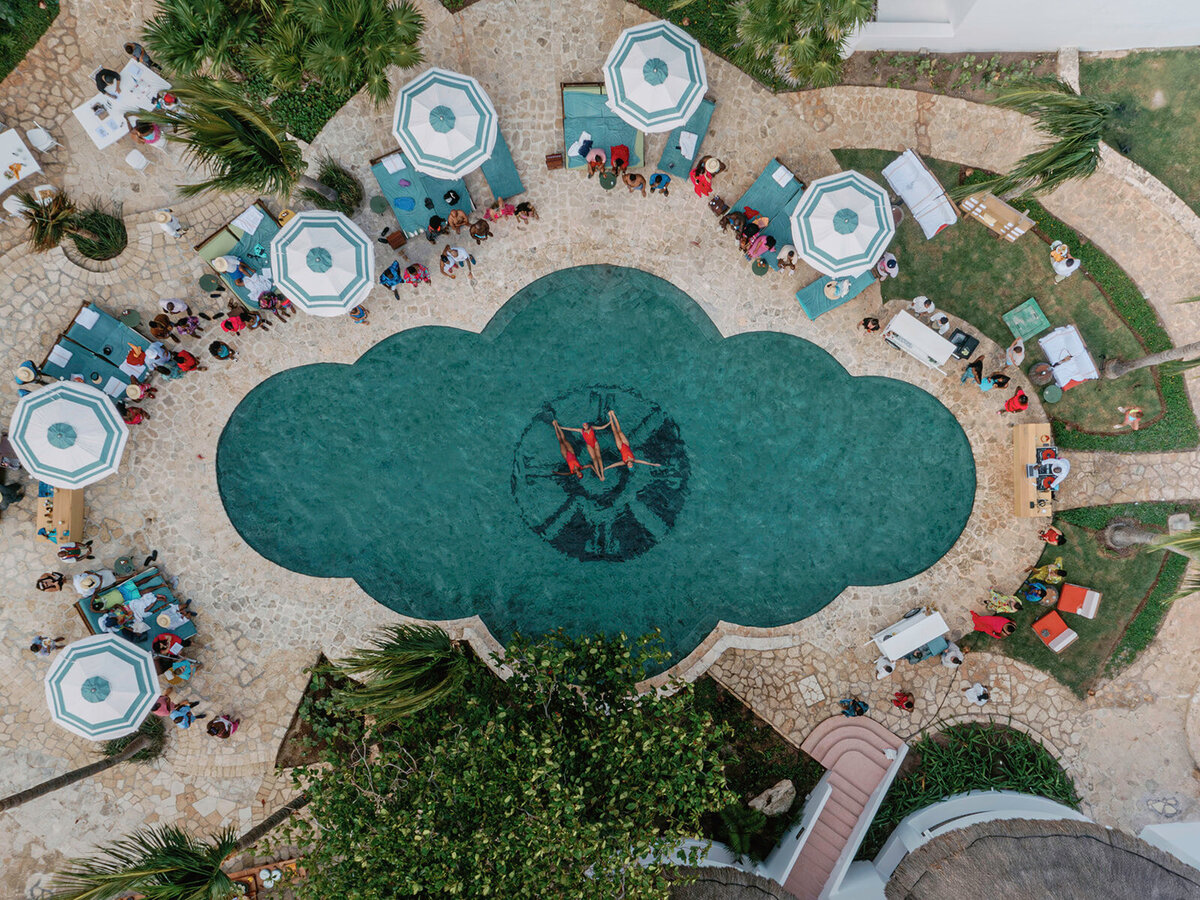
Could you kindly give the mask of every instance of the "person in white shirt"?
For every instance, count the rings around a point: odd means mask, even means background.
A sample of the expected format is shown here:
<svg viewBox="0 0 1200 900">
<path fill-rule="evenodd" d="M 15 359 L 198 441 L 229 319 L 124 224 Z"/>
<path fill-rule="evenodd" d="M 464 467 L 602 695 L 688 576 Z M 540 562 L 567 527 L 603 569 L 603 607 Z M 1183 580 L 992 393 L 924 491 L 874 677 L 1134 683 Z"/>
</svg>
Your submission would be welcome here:
<svg viewBox="0 0 1200 900">
<path fill-rule="evenodd" d="M 941 654 L 942 665 L 951 669 L 955 669 L 962 665 L 964 658 L 961 649 L 954 642 L 950 642 L 945 650 Z"/>
<path fill-rule="evenodd" d="M 910 308 L 916 316 L 930 315 L 934 312 L 936 308 L 934 303 L 926 296 L 921 295 L 914 298 L 910 304 Z"/>
<path fill-rule="evenodd" d="M 962 690 L 967 700 L 973 704 L 981 707 L 987 704 L 990 699 L 990 693 L 987 687 L 976 681 L 974 684 Z"/>
</svg>

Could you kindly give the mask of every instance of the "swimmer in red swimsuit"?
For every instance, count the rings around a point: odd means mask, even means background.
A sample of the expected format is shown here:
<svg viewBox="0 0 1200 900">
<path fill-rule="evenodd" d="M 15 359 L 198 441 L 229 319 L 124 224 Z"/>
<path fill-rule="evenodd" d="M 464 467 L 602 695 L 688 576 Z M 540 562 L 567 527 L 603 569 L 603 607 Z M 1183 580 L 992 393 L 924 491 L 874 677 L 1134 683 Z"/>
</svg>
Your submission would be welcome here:
<svg viewBox="0 0 1200 900">
<path fill-rule="evenodd" d="M 609 426 L 612 430 L 613 435 L 621 454 L 621 461 L 612 463 L 605 469 L 620 465 L 625 465 L 631 470 L 636 463 L 658 467 L 662 465 L 649 462 L 635 458 L 629 442 L 622 430 L 614 412 L 610 410 L 609 415 Z"/>
<path fill-rule="evenodd" d="M 568 474 L 574 475 L 578 478 L 582 478 L 582 468 L 570 444 L 566 438 L 563 429 L 555 419 L 553 424 L 559 443 L 560 451 L 567 463 L 569 470 Z"/>
<path fill-rule="evenodd" d="M 592 469 L 600 480 L 604 480 L 604 468 L 596 436 L 596 431 L 601 431 L 610 428 L 607 424 L 595 430 L 589 422 L 584 422 L 580 429 L 569 428 L 564 430 L 577 431 L 581 434 L 589 453 L 592 463 Z"/>
</svg>

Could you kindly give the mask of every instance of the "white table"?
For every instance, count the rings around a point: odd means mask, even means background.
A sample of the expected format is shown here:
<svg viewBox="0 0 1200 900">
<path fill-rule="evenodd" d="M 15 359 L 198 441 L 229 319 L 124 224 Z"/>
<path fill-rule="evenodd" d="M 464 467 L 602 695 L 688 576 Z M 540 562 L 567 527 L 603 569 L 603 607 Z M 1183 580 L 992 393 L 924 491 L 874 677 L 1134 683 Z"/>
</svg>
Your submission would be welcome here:
<svg viewBox="0 0 1200 900">
<path fill-rule="evenodd" d="M 883 336 L 887 342 L 909 354 L 927 366 L 945 374 L 941 367 L 955 354 L 956 346 L 919 320 L 905 311 L 901 311 L 886 326 Z"/>
<path fill-rule="evenodd" d="M 98 148 L 102 149 L 111 145 L 128 133 L 129 128 L 124 114 L 154 109 L 155 98 L 160 92 L 169 90 L 172 85 L 147 67 L 131 59 L 121 71 L 121 92 L 115 97 L 105 93 L 98 93 L 74 110 L 75 116 Z"/>
<path fill-rule="evenodd" d="M 13 186 L 24 178 L 42 170 L 16 129 L 0 132 L 0 193 Z"/>
</svg>

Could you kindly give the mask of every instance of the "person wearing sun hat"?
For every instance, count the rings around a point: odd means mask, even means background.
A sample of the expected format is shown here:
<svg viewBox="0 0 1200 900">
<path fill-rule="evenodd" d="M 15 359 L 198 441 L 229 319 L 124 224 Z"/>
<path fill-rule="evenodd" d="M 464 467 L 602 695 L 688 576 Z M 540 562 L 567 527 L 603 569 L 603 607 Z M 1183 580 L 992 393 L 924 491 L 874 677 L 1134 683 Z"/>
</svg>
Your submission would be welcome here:
<svg viewBox="0 0 1200 900">
<path fill-rule="evenodd" d="M 153 215 L 155 221 L 163 231 L 171 237 L 177 239 L 187 233 L 188 229 L 182 227 L 180 222 L 171 209 L 167 208 L 163 208 L 155 211 Z"/>
<path fill-rule="evenodd" d="M 73 576 L 73 585 L 77 593 L 83 597 L 90 597 L 98 591 L 109 587 L 115 583 L 115 574 L 109 569 L 97 569 L 95 570 L 86 570 Z"/>
</svg>

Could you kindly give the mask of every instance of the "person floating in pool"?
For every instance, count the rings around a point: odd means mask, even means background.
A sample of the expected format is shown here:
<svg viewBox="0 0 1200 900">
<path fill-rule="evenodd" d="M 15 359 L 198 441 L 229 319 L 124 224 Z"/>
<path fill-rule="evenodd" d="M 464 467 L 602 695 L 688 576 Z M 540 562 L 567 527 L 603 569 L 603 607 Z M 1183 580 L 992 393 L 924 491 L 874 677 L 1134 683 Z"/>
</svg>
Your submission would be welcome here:
<svg viewBox="0 0 1200 900">
<path fill-rule="evenodd" d="M 596 431 L 601 431 L 610 428 L 611 422 L 595 430 L 590 423 L 585 421 L 580 429 L 568 428 L 563 430 L 580 432 L 590 455 L 593 470 L 601 481 L 605 481 L 604 474 L 605 469 L 596 436 Z"/>
<path fill-rule="evenodd" d="M 568 466 L 569 473 L 559 473 L 573 475 L 578 478 L 582 478 L 582 467 L 577 458 L 562 428 L 555 419 L 553 425 L 559 444 L 560 451 Z"/>
<path fill-rule="evenodd" d="M 662 465 L 649 462 L 635 458 L 629 442 L 621 428 L 615 412 L 609 410 L 609 425 L 621 455 L 621 460 L 605 467 L 605 469 L 620 465 L 625 465 L 631 470 L 635 463 L 658 467 Z"/>
</svg>

